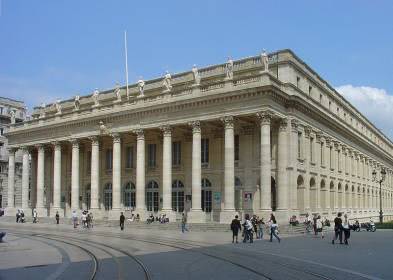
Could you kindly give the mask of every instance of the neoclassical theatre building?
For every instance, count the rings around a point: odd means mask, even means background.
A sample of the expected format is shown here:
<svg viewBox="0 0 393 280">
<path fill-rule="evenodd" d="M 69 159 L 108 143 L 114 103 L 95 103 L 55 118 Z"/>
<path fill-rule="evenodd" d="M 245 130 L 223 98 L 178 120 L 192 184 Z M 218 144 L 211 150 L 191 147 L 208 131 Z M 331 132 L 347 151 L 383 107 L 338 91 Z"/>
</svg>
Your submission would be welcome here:
<svg viewBox="0 0 393 280">
<path fill-rule="evenodd" d="M 167 214 L 172 220 L 186 212 L 189 222 L 219 221 L 226 224 L 236 214 L 254 213 L 266 217 L 273 211 L 281 222 L 287 222 L 292 215 L 302 216 L 306 213 L 317 213 L 330 217 L 340 211 L 347 212 L 352 217 L 378 217 L 380 195 L 385 218 L 393 213 L 392 195 L 393 175 L 393 143 L 314 71 L 290 50 L 283 50 L 198 69 L 194 66 L 191 71 L 175 74 L 166 73 L 164 77 L 146 81 L 141 80 L 127 88 L 118 86 L 113 89 L 57 102 L 35 108 L 31 120 L 12 125 L 8 134 L 10 147 L 9 162 L 12 168 L 16 150 L 23 150 L 23 170 L 20 205 L 14 205 L 13 199 L 8 199 L 8 214 L 21 206 L 36 208 L 40 216 L 54 216 L 57 210 L 61 215 L 70 216 L 73 210 L 90 209 L 96 218 L 118 219 L 120 211 L 138 213 L 143 217 L 152 212 Z M 9 170 L 8 196 L 13 196 L 14 172 Z M 388 173 L 379 192 L 379 178 L 382 168 Z M 375 170 L 378 175 L 375 181 L 371 173 Z M 29 196 L 29 181 L 32 190 Z"/>
</svg>

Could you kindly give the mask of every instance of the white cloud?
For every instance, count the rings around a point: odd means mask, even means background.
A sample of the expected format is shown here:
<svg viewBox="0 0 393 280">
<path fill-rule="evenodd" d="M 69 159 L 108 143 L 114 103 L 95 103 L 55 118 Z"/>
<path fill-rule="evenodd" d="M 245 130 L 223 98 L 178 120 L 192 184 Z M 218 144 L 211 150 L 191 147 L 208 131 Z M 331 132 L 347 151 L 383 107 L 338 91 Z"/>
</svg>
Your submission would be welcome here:
<svg viewBox="0 0 393 280">
<path fill-rule="evenodd" d="M 387 136 L 393 139 L 393 123 L 392 119 L 393 115 L 393 96 L 388 94 L 386 90 L 382 89 L 364 86 L 343 85 L 336 88 L 337 91 L 341 94 L 364 115 L 378 128 Z"/>
</svg>

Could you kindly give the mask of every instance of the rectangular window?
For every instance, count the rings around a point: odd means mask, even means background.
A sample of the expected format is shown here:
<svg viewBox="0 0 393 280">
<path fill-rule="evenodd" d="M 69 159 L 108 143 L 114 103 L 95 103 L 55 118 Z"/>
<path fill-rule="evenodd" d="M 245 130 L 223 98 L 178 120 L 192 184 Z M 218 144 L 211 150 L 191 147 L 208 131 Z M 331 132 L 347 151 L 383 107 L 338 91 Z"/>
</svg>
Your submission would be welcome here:
<svg viewBox="0 0 393 280">
<path fill-rule="evenodd" d="M 208 165 L 209 163 L 209 140 L 208 138 L 205 138 L 201 139 L 201 163 L 204 165 Z"/>
<path fill-rule="evenodd" d="M 302 157 L 301 153 L 302 147 L 301 148 L 302 144 L 302 133 L 300 132 L 298 132 L 298 152 L 297 150 L 298 154 L 298 159 L 301 159 Z"/>
<path fill-rule="evenodd" d="M 156 167 L 156 144 L 148 144 L 148 166 L 149 168 L 153 168 Z"/>
<path fill-rule="evenodd" d="M 134 159 L 133 150 L 133 146 L 130 146 L 126 147 L 126 168 L 133 168 L 133 157 Z"/>
<path fill-rule="evenodd" d="M 341 155 L 340 150 L 338 150 L 337 155 L 337 170 L 340 171 L 341 171 L 340 157 Z"/>
<path fill-rule="evenodd" d="M 323 98 L 323 95 L 321 93 L 320 95 L 320 100 L 319 100 L 322 105 Z"/>
<path fill-rule="evenodd" d="M 4 128 L 0 128 L 0 135 L 3 135 L 4 133 Z"/>
<path fill-rule="evenodd" d="M 3 107 L 0 107 L 0 114 L 3 114 Z"/>
<path fill-rule="evenodd" d="M 107 149 L 106 152 L 106 169 L 108 170 L 112 170 L 113 162 L 112 153 L 113 155 L 113 150 L 111 149 Z"/>
<path fill-rule="evenodd" d="M 333 150 L 331 146 L 330 149 L 330 154 L 329 159 L 330 157 L 330 165 L 329 163 L 331 170 L 333 167 L 333 163 L 332 159 L 333 155 Z"/>
<path fill-rule="evenodd" d="M 297 79 L 296 82 L 296 86 L 299 87 L 300 77 L 295 78 Z"/>
<path fill-rule="evenodd" d="M 172 164 L 173 166 L 177 166 L 181 165 L 181 142 L 179 141 L 172 143 Z"/>
<path fill-rule="evenodd" d="M 235 135 L 234 140 L 234 151 L 235 161 L 238 161 L 239 160 L 239 156 L 240 140 L 239 135 Z"/>
<path fill-rule="evenodd" d="M 308 89 L 309 96 L 311 96 L 312 90 L 313 89 L 310 85 Z"/>
<path fill-rule="evenodd" d="M 314 155 L 313 151 L 314 143 L 314 138 L 310 137 L 310 161 L 313 162 L 314 162 Z"/>
</svg>

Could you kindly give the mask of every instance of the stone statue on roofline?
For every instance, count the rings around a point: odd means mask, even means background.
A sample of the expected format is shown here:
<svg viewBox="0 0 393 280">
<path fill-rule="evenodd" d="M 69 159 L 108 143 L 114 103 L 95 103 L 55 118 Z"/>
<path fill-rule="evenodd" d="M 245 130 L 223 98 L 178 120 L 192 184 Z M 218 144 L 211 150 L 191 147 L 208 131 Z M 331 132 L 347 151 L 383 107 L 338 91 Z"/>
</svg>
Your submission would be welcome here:
<svg viewBox="0 0 393 280">
<path fill-rule="evenodd" d="M 40 110 L 39 118 L 44 118 L 46 116 L 45 112 L 46 104 L 43 102 L 40 107 L 41 107 Z"/>
<path fill-rule="evenodd" d="M 229 57 L 227 62 L 225 68 L 226 79 L 233 79 L 233 69 L 234 65 L 233 60 Z"/>
<path fill-rule="evenodd" d="M 74 101 L 74 108 L 75 110 L 79 110 L 80 108 L 80 96 L 78 95 L 76 95 Z"/>
<path fill-rule="evenodd" d="M 121 102 L 121 94 L 120 85 L 121 84 L 117 83 L 116 84 L 114 91 L 115 94 L 117 99 L 115 102 Z"/>
<path fill-rule="evenodd" d="M 138 97 L 144 97 L 144 89 L 145 83 L 143 79 L 142 78 L 141 76 L 140 78 L 137 83 L 138 83 L 139 95 Z"/>
<path fill-rule="evenodd" d="M 267 72 L 269 69 L 269 64 L 268 53 L 267 55 L 266 50 L 263 50 L 262 54 L 261 55 L 261 62 L 264 66 L 264 72 Z"/>
<path fill-rule="evenodd" d="M 94 107 L 100 106 L 99 105 L 99 92 L 97 88 L 96 88 L 93 93 L 92 97 L 94 102 Z"/>
<path fill-rule="evenodd" d="M 163 80 L 163 86 L 165 87 L 165 91 L 170 91 L 172 88 L 171 79 L 172 79 L 170 74 L 167 70 Z"/>
<path fill-rule="evenodd" d="M 16 121 L 15 111 L 14 110 L 10 110 L 9 115 L 10 113 L 11 120 L 11 124 L 14 124 Z"/>
<path fill-rule="evenodd" d="M 194 63 L 192 70 L 194 78 L 195 84 L 198 85 L 200 84 L 200 80 L 201 80 L 198 70 L 198 69 Z"/>
<path fill-rule="evenodd" d="M 58 115 L 62 113 L 62 109 L 61 100 L 58 99 L 55 103 L 55 107 L 57 112 L 55 113 Z"/>
</svg>

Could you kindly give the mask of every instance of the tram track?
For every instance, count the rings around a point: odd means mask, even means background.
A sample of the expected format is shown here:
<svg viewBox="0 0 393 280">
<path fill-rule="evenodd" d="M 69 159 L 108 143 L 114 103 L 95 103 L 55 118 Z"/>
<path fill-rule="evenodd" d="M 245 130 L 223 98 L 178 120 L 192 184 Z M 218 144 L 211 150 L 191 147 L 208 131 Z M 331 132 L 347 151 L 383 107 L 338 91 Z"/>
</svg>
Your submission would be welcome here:
<svg viewBox="0 0 393 280">
<path fill-rule="evenodd" d="M 121 272 L 121 265 L 116 256 L 108 250 L 101 248 L 104 247 L 114 251 L 119 252 L 132 260 L 142 269 L 144 276 L 144 280 L 151 280 L 150 272 L 147 267 L 140 259 L 126 251 L 122 249 L 99 242 L 94 241 L 83 238 L 79 238 L 75 237 L 67 236 L 67 240 L 73 240 L 74 242 L 81 243 L 88 246 L 93 247 L 102 251 L 109 255 L 114 259 L 118 266 L 118 279 L 121 280 L 125 278 Z M 95 280 L 99 266 L 99 261 L 95 254 L 91 252 L 91 251 L 80 245 L 60 239 L 65 237 L 60 235 L 55 234 L 39 233 L 35 233 L 30 235 L 32 236 L 42 238 L 44 238 L 58 242 L 63 243 L 77 247 L 81 249 L 87 253 L 94 258 L 95 262 L 95 269 L 93 277 L 89 278 L 91 280 Z M 21 235 L 26 236 L 33 239 L 27 235 L 19 232 L 13 231 L 12 233 L 16 235 Z"/>
<path fill-rule="evenodd" d="M 132 240 L 145 243 L 169 247 L 176 249 L 190 251 L 210 257 L 230 264 L 248 271 L 265 279 L 275 279 L 274 275 L 267 274 L 247 265 L 240 263 L 236 260 L 227 256 L 217 255 L 217 252 L 212 253 L 211 250 L 204 248 L 207 246 L 216 246 L 216 244 L 212 244 L 205 242 L 198 243 L 198 241 L 187 241 L 176 239 L 178 240 L 169 240 L 157 238 L 155 236 L 154 240 L 148 240 L 130 235 L 116 234 L 94 233 L 96 236 L 116 238 L 123 240 Z M 291 264 L 286 261 L 274 261 L 268 258 L 263 260 L 279 268 L 284 268 L 294 272 L 313 277 L 313 278 L 318 279 L 330 280 L 335 279 L 303 267 L 299 268 L 296 264 Z M 84 242 L 91 242 L 117 250 L 117 249 L 102 243 L 85 239 L 69 237 Z M 255 258 L 255 256 L 250 256 L 250 253 L 235 249 L 235 253 L 236 255 L 240 255 L 249 258 Z M 350 275 L 358 277 L 356 278 L 371 279 L 373 278 L 366 275 L 361 275 L 352 273 L 349 271 L 343 271 Z M 252 252 L 269 256 L 272 254 L 261 252 Z M 120 249 L 124 255 L 129 255 L 129 253 Z M 223 254 L 234 254 L 233 250 L 232 252 L 226 252 Z M 276 255 L 277 259 L 282 256 Z M 87 232 L 82 234 L 87 236 Z M 333 270 L 336 268 L 332 267 L 330 268 Z M 66 232 L 73 233 L 72 231 L 68 231 Z M 61 237 L 59 234 L 57 237 Z M 318 264 L 314 265 L 318 267 Z M 301 260 L 298 261 L 300 264 Z"/>
</svg>

